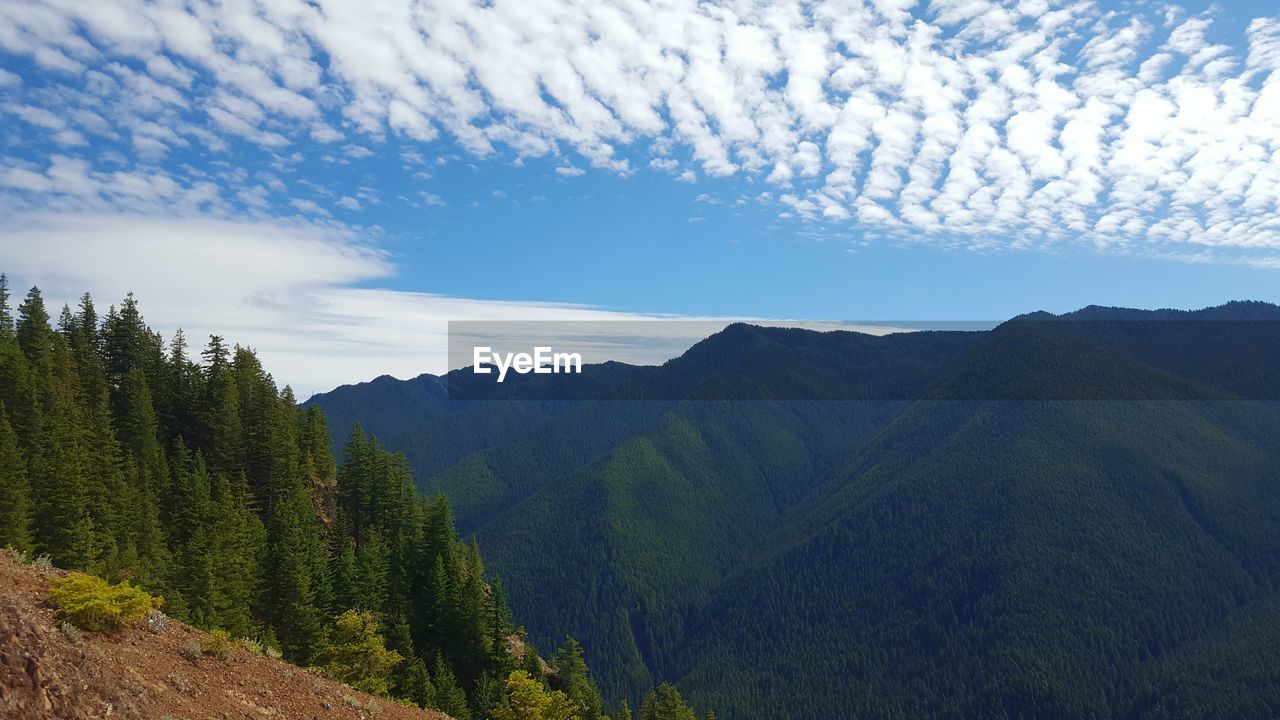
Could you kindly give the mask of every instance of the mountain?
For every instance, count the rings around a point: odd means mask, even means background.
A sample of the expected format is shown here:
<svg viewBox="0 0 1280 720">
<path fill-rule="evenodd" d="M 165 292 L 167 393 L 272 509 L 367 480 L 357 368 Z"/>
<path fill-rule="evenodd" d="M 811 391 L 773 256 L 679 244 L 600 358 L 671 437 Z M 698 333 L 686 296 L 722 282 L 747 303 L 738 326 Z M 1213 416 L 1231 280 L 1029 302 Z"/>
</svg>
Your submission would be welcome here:
<svg viewBox="0 0 1280 720">
<path fill-rule="evenodd" d="M 635 696 L 655 681 L 673 680 L 695 701 L 731 718 L 910 717 L 1271 717 L 1280 711 L 1280 636 L 1269 629 L 1280 615 L 1280 411 L 1280 308 L 1262 303 L 1235 303 L 1193 312 L 1091 307 L 1063 315 L 1028 313 L 986 332 L 924 332 L 877 336 L 733 325 L 658 368 L 609 371 L 576 397 L 509 382 L 502 400 L 450 401 L 444 393 L 420 394 L 404 405 L 379 404 L 357 386 L 310 400 L 324 409 L 337 435 L 353 424 L 386 429 L 385 444 L 408 454 L 425 489 L 451 496 L 461 533 L 475 535 L 535 642 L 571 635 L 584 640 L 604 691 Z"/>
</svg>

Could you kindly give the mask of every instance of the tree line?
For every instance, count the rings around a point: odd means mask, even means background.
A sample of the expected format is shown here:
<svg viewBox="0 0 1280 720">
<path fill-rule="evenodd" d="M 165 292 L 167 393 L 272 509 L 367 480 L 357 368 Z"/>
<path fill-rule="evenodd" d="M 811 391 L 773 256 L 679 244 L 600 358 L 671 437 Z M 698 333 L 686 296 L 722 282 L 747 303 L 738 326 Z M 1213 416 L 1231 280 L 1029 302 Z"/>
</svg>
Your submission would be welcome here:
<svg viewBox="0 0 1280 720">
<path fill-rule="evenodd" d="M 0 546 L 47 555 L 57 565 L 136 585 L 163 598 L 166 613 L 196 626 L 255 640 L 290 660 L 374 693 L 444 712 L 457 720 L 629 720 L 635 716 L 625 702 L 610 708 L 601 697 L 576 642 L 569 638 L 547 663 L 514 624 L 501 581 L 487 578 L 478 546 L 459 540 L 448 499 L 419 495 L 405 459 L 355 427 L 338 466 L 333 458 L 325 417 L 319 407 L 299 408 L 290 387 L 279 387 L 253 351 L 212 335 L 195 360 L 181 329 L 167 341 L 146 325 L 132 294 L 100 315 L 89 293 L 52 320 L 38 287 L 30 290 L 13 312 L 6 277 L 0 274 Z M 698 720 L 674 687 L 665 684 L 651 692 L 638 713 L 642 720 Z"/>
</svg>

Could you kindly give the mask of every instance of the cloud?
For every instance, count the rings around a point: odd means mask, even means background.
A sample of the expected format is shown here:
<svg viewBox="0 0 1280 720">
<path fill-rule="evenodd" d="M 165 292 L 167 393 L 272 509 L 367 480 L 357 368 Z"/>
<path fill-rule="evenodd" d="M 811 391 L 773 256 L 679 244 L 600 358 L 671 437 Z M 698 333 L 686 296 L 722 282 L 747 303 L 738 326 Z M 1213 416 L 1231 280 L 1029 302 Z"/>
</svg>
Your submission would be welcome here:
<svg viewBox="0 0 1280 720">
<path fill-rule="evenodd" d="M 181 326 L 193 345 L 201 345 L 212 332 L 256 349 L 281 382 L 292 384 L 300 397 L 385 373 L 403 377 L 446 370 L 447 324 L 450 320 L 622 320 L 646 317 L 558 303 L 493 301 L 359 287 L 391 276 L 395 270 L 387 255 L 350 230 L 304 222 L 239 221 L 197 216 L 154 217 L 125 214 L 47 215 L 26 216 L 20 223 L 0 228 L 0 246 L 5 247 L 4 268 L 16 289 L 38 284 L 50 305 L 72 304 L 87 290 L 104 306 L 134 292 L 150 325 L 168 337 Z"/>
<path fill-rule="evenodd" d="M 329 216 L 330 214 L 326 209 L 322 207 L 317 203 L 309 199 L 301 199 L 295 198 L 289 202 L 293 207 L 302 212 L 312 215 Z"/>
<path fill-rule="evenodd" d="M 219 156 L 248 143 L 276 163 L 305 143 L 343 143 L 335 159 L 355 163 L 379 155 L 422 156 L 414 147 L 447 139 L 453 150 L 476 157 L 575 157 L 555 171 L 569 177 L 584 165 L 622 174 L 647 165 L 686 182 L 735 176 L 792 199 L 778 208 L 813 223 L 853 225 L 867 232 L 981 247 L 1045 247 L 1069 243 L 1222 259 L 1269 258 L 1280 249 L 1280 29 L 1276 18 L 1247 18 L 1236 29 L 1214 25 L 1234 20 L 1213 10 L 1194 16 L 1173 5 L 1108 7 L 1086 0 L 932 0 L 927 4 L 891 1 L 637 2 L 394 0 L 274 0 L 270 3 L 78 3 L 67 0 L 0 1 L 0 55 L 28 60 L 11 67 L 39 67 L 39 83 L 0 73 L 1 114 L 46 135 L 59 154 L 91 164 L 99 180 L 109 172 L 169 178 L 181 188 L 206 181 L 177 172 L 174 149 L 196 147 Z M 4 185 L 13 193 L 39 194 L 48 151 L 0 165 Z M 94 138 L 128 138 L 127 167 L 105 170 L 95 152 Z M 212 180 L 221 198 L 263 197 L 259 189 Z"/>
<path fill-rule="evenodd" d="M 291 384 L 300 398 L 382 374 L 405 378 L 464 365 L 449 358 L 449 322 L 517 322 L 547 338 L 545 328 L 567 322 L 565 343 L 582 343 L 573 323 L 590 323 L 595 337 L 587 356 L 594 361 L 609 359 L 658 364 L 736 320 L 819 329 L 849 329 L 880 334 L 901 328 L 737 318 L 683 317 L 613 311 L 584 305 L 534 301 L 499 301 L 365 287 L 391 277 L 396 269 L 387 254 L 349 229 L 300 221 L 241 221 L 201 216 L 158 217 L 127 214 L 36 214 L 0 229 L 0 246 L 7 247 L 4 270 L 16 291 L 39 284 L 48 305 L 74 304 L 85 290 L 103 307 L 133 291 L 150 326 L 168 338 L 181 326 L 196 353 L 211 333 L 256 350 L 279 382 Z"/>
</svg>

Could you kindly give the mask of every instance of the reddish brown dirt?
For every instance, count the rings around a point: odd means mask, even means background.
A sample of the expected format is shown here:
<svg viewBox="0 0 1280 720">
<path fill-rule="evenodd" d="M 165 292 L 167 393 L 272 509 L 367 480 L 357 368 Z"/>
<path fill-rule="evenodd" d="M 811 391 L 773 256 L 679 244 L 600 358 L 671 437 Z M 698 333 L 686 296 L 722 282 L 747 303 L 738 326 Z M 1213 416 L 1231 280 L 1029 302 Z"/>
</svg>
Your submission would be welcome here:
<svg viewBox="0 0 1280 720">
<path fill-rule="evenodd" d="M 257 655 L 237 646 L 228 662 L 205 656 L 191 661 L 180 654 L 183 646 L 206 639 L 206 634 L 171 619 L 159 634 L 141 626 L 116 633 L 84 633 L 80 642 L 61 630 L 54 611 L 45 605 L 50 578 L 65 573 L 21 565 L 5 553 L 0 553 L 0 720 L 81 720 L 104 718 L 142 720 L 261 720 L 265 718 L 343 720 L 374 717 L 389 720 L 443 720 L 441 713 L 408 708 L 357 691 L 278 660 Z"/>
</svg>

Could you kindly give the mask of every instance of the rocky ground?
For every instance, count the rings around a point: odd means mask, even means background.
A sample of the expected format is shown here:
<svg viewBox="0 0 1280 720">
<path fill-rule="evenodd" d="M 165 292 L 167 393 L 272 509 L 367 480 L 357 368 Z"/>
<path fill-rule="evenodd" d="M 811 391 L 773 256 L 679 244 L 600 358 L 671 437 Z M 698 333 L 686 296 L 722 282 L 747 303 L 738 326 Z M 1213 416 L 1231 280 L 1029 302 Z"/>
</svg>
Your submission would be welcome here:
<svg viewBox="0 0 1280 720">
<path fill-rule="evenodd" d="M 279 660 L 253 653 L 238 645 L 228 660 L 182 653 L 184 648 L 206 639 L 205 633 L 170 619 L 162 629 L 144 626 L 113 633 L 85 633 L 64 631 L 46 602 L 49 580 L 63 572 L 20 564 L 7 553 L 0 553 L 0 719 L 13 720 L 124 718 L 128 720 L 236 720 L 269 718 L 342 720 L 375 717 L 388 720 L 442 720 L 439 713 L 404 707 L 357 691 Z"/>
</svg>

